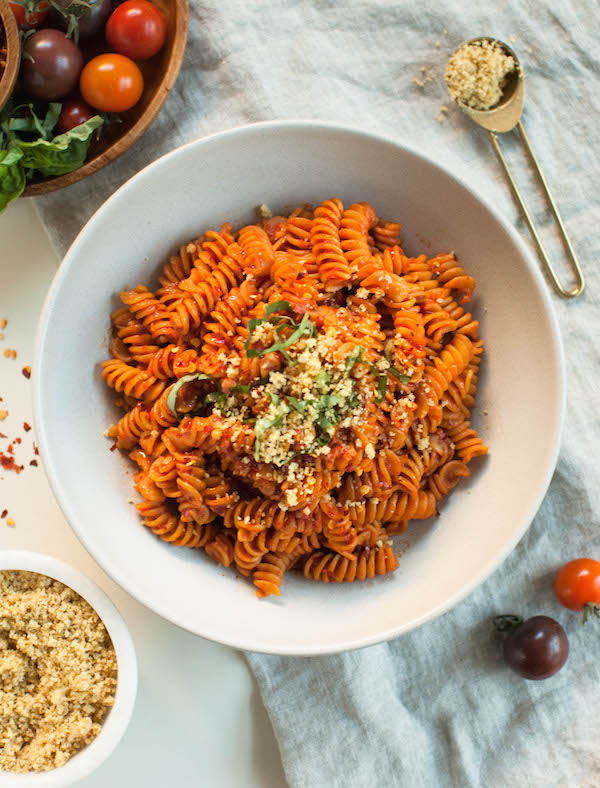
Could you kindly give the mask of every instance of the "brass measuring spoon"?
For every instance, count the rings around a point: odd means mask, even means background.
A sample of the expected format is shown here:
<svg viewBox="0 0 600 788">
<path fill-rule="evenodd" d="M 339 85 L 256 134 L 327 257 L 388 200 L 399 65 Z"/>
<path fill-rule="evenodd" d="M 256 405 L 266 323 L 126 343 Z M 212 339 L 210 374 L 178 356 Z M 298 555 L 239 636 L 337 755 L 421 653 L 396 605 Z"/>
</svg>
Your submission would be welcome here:
<svg viewBox="0 0 600 788">
<path fill-rule="evenodd" d="M 501 100 L 492 109 L 478 110 L 456 101 L 459 107 L 476 123 L 486 130 L 495 153 L 505 173 L 523 216 L 533 237 L 545 266 L 556 290 L 563 298 L 572 298 L 581 294 L 585 286 L 583 272 L 564 225 L 560 214 L 530 143 L 521 120 L 524 98 L 524 73 L 517 57 L 511 48 L 503 42 L 487 36 L 483 36 L 468 41 L 461 45 L 476 44 L 486 41 L 497 43 L 504 51 L 514 59 L 516 67 L 507 77 L 507 81 L 503 89 Z M 551 264 L 533 221 L 499 144 L 497 134 L 511 131 L 517 129 L 545 193 L 569 256 L 573 264 L 577 283 L 575 289 L 567 290 L 560 282 Z"/>
</svg>

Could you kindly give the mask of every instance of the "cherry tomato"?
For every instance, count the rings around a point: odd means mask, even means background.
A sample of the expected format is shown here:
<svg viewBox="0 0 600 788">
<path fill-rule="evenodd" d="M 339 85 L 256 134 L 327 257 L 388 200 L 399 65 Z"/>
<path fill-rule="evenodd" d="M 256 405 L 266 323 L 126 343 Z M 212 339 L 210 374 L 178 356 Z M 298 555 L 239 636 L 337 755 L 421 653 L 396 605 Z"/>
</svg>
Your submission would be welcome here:
<svg viewBox="0 0 600 788">
<path fill-rule="evenodd" d="M 155 6 L 147 0 L 125 0 L 111 15 L 107 23 L 105 33 L 109 44 L 114 50 L 135 60 L 145 60 L 150 58 L 162 48 L 166 37 L 166 24 L 162 12 Z"/>
<path fill-rule="evenodd" d="M 19 28 L 23 30 L 31 28 L 37 29 L 44 23 L 49 12 L 49 4 L 44 0 L 23 0 L 23 4 L 15 2 L 9 2 Z"/>
<path fill-rule="evenodd" d="M 44 29 L 35 32 L 27 38 L 24 47 L 25 57 L 22 62 L 20 76 L 25 91 L 33 97 L 45 100 L 54 100 L 67 95 L 76 85 L 83 66 L 83 57 L 77 46 L 60 31 L 53 29 Z"/>
<path fill-rule="evenodd" d="M 80 91 L 83 98 L 89 105 L 101 111 L 112 112 L 120 112 L 128 110 L 136 104 L 143 92 L 143 77 L 138 67 L 132 60 L 119 54 L 104 54 L 96 57 L 86 64 L 81 74 L 80 81 Z"/>
<path fill-rule="evenodd" d="M 554 588 L 555 594 L 561 604 L 568 609 L 576 611 L 584 610 L 584 621 L 590 613 L 600 617 L 600 562 L 589 558 L 580 558 L 569 562 L 559 569 L 554 582 Z"/>
<path fill-rule="evenodd" d="M 112 0 L 88 0 L 89 6 L 77 18 L 77 27 L 79 34 L 79 39 L 84 40 L 94 35 L 104 28 L 106 22 L 110 14 L 112 5 Z M 54 0 L 53 5 L 62 8 L 62 13 L 56 13 L 55 15 L 57 26 L 66 29 L 68 25 L 68 17 L 71 12 L 71 6 L 77 5 L 77 0 Z"/>
<path fill-rule="evenodd" d="M 505 661 L 518 675 L 531 680 L 539 680 L 549 678 L 560 670 L 566 662 L 569 651 L 568 639 L 562 626 L 552 618 L 544 616 L 534 616 L 511 630 L 503 644 L 503 653 Z"/>
<path fill-rule="evenodd" d="M 11 2 L 10 5 L 11 8 L 19 29 L 25 29 L 26 25 L 25 18 L 25 12 L 24 8 L 20 5 L 16 3 Z"/>
<path fill-rule="evenodd" d="M 58 120 L 58 128 L 61 133 L 67 132 L 90 119 L 96 114 L 82 99 L 72 99 L 64 102 Z"/>
</svg>

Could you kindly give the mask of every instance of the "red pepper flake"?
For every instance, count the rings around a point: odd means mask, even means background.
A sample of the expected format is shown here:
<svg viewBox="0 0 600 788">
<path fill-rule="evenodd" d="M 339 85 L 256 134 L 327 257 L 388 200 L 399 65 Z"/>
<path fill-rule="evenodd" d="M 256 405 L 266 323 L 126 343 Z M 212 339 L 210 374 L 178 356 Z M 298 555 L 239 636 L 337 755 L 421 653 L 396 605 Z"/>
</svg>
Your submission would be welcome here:
<svg viewBox="0 0 600 788">
<path fill-rule="evenodd" d="M 5 439 L 7 439 L 7 435 L 4 435 L 6 434 L 0 432 L 0 438 Z"/>
<path fill-rule="evenodd" d="M 5 455 L 2 453 L 0 453 L 0 463 L 4 470 L 12 470 L 19 474 L 23 470 L 23 466 L 20 466 L 16 464 L 13 457 Z"/>
<path fill-rule="evenodd" d="M 9 445 L 7 450 L 9 454 L 14 454 L 13 443 L 9 444 Z"/>
<path fill-rule="evenodd" d="M 26 422 L 24 422 L 23 426 L 25 431 L 27 432 L 31 430 L 31 426 Z"/>
<path fill-rule="evenodd" d="M 112 452 L 116 450 L 117 446 L 117 444 L 115 443 L 110 447 L 110 451 Z"/>
<path fill-rule="evenodd" d="M 34 441 L 33 445 L 34 449 L 34 451 L 35 455 L 39 455 L 39 451 L 37 446 Z"/>
<path fill-rule="evenodd" d="M 4 509 L 0 515 L 0 519 L 4 519 L 7 515 L 8 514 L 8 510 L 6 509 Z"/>
<path fill-rule="evenodd" d="M 38 463 L 37 460 L 33 459 L 35 460 L 30 461 L 29 465 L 31 466 L 38 467 Z"/>
<path fill-rule="evenodd" d="M 31 377 L 31 367 L 32 366 L 28 365 L 24 367 L 23 366 L 22 373 L 26 379 L 30 379 Z"/>
<path fill-rule="evenodd" d="M 20 437 L 16 437 L 14 441 L 15 443 L 20 444 L 22 443 L 22 439 Z"/>
</svg>

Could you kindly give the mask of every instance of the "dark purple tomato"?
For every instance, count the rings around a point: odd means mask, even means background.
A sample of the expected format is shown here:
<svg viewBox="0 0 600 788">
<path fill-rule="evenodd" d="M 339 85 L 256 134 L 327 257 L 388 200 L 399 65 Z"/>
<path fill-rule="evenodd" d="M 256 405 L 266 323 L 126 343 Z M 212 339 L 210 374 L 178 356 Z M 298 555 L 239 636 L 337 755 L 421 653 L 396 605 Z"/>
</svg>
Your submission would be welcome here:
<svg viewBox="0 0 600 788">
<path fill-rule="evenodd" d="M 52 100 L 62 98 L 74 89 L 77 84 L 83 65 L 82 53 L 75 44 L 60 31 L 53 29 L 45 29 L 34 32 L 26 41 L 24 48 L 25 55 L 21 68 L 21 78 L 24 90 L 33 97 L 45 100 Z"/>
<path fill-rule="evenodd" d="M 103 29 L 111 12 L 112 6 L 112 0 L 89 0 L 91 6 L 83 12 L 77 19 L 80 39 L 84 40 L 94 35 Z M 60 6 L 68 16 L 70 7 L 74 4 L 74 0 L 54 0 L 56 5 Z M 67 16 L 61 13 L 59 25 L 65 29 L 68 23 Z M 60 16 L 57 11 L 56 16 Z"/>
<path fill-rule="evenodd" d="M 58 121 L 58 128 L 61 133 L 67 132 L 90 119 L 96 114 L 82 99 L 71 99 L 63 103 L 60 115 Z"/>
<path fill-rule="evenodd" d="M 503 653 L 505 661 L 517 674 L 527 679 L 536 680 L 549 678 L 560 670 L 566 662 L 569 651 L 569 646 L 567 636 L 562 626 L 552 618 L 544 616 L 534 616 L 521 624 L 510 632 L 503 644 Z"/>
</svg>

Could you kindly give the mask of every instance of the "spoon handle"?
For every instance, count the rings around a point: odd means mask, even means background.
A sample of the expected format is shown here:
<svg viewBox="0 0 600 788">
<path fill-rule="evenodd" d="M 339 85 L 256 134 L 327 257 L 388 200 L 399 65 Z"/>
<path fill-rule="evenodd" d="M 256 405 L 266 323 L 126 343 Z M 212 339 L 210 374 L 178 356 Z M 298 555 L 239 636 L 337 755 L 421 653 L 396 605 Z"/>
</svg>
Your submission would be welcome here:
<svg viewBox="0 0 600 788">
<path fill-rule="evenodd" d="M 522 122 L 518 121 L 517 126 L 521 139 L 530 158 L 545 193 L 569 256 L 573 264 L 577 283 L 575 289 L 569 290 L 563 287 L 554 270 L 543 245 L 531 216 L 525 204 L 522 196 L 499 144 L 498 138 L 496 133 L 489 131 L 487 133 L 495 153 L 504 171 L 523 215 L 534 239 L 545 266 L 556 290 L 563 298 L 572 298 L 581 294 L 585 286 L 584 276 L 581 267 L 566 230 L 557 206 L 530 143 Z"/>
</svg>

